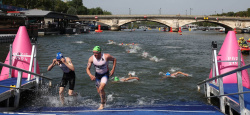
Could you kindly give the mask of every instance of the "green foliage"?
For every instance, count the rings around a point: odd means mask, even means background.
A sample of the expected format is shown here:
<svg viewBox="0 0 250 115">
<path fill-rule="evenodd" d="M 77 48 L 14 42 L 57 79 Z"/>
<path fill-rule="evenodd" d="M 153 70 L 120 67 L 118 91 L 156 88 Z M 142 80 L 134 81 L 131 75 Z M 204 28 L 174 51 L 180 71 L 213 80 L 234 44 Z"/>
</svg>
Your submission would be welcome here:
<svg viewBox="0 0 250 115">
<path fill-rule="evenodd" d="M 93 8 L 89 9 L 84 6 L 82 2 L 82 0 L 73 0 L 66 2 L 66 3 L 61 0 L 2 0 L 2 3 L 5 5 L 9 5 L 23 8 L 30 9 L 37 9 L 54 11 L 59 12 L 72 14 L 77 15 L 112 15 L 112 13 L 107 11 L 102 10 L 102 8 L 98 7 L 97 8 Z"/>
<path fill-rule="evenodd" d="M 70 7 L 67 11 L 67 14 L 73 15 L 77 15 L 77 11 L 74 7 Z"/>
<path fill-rule="evenodd" d="M 84 6 L 81 6 L 77 8 L 77 14 L 79 15 L 83 15 L 87 14 L 88 9 Z"/>
<path fill-rule="evenodd" d="M 250 17 L 250 8 L 249 8 L 245 11 L 240 11 L 235 13 L 233 12 L 229 12 L 215 15 L 211 15 L 214 16 L 226 16 L 239 17 Z"/>
<path fill-rule="evenodd" d="M 59 0 L 56 0 L 56 3 L 54 7 L 54 11 L 59 12 L 66 13 L 69 8 L 67 5 L 67 3 L 66 5 L 63 1 Z"/>
</svg>

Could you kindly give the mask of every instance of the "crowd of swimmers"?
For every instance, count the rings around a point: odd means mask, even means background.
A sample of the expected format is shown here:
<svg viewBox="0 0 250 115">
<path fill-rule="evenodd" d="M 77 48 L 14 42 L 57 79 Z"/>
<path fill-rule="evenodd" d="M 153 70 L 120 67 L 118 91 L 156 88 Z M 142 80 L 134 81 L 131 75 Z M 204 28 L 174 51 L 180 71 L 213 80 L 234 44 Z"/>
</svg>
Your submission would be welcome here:
<svg viewBox="0 0 250 115">
<path fill-rule="evenodd" d="M 110 77 L 114 74 L 116 66 L 116 58 L 115 58 L 111 55 L 107 53 L 102 53 L 102 50 L 100 46 L 95 46 L 92 51 L 93 51 L 93 54 L 88 60 L 86 71 L 92 81 L 95 81 L 95 84 L 96 88 L 101 100 L 101 103 L 98 109 L 100 110 L 104 108 L 106 101 L 106 97 L 104 89 L 108 81 L 109 77 Z M 58 66 L 62 69 L 63 73 L 63 76 L 61 80 L 59 90 L 59 94 L 60 100 L 63 105 L 65 104 L 64 99 L 64 90 L 67 84 L 69 84 L 69 88 L 68 93 L 69 96 L 76 96 L 79 94 L 75 92 L 74 93 L 75 79 L 75 69 L 73 64 L 70 58 L 68 57 L 64 57 L 62 53 L 59 52 L 56 54 L 56 58 L 52 60 L 52 63 L 48 66 L 47 71 L 51 71 L 54 66 Z M 127 74 L 130 76 L 127 78 L 123 78 L 119 79 L 116 75 L 114 78 L 114 82 L 123 82 L 131 80 L 136 80 L 140 81 L 138 77 L 133 77 L 132 74 Z M 171 74 L 168 71 L 162 78 L 176 77 L 180 75 L 189 76 L 188 74 L 179 71 Z M 112 60 L 113 64 L 111 71 L 108 66 L 108 62 Z M 92 65 L 94 65 L 95 69 L 95 74 L 92 74 L 90 71 Z"/>
</svg>

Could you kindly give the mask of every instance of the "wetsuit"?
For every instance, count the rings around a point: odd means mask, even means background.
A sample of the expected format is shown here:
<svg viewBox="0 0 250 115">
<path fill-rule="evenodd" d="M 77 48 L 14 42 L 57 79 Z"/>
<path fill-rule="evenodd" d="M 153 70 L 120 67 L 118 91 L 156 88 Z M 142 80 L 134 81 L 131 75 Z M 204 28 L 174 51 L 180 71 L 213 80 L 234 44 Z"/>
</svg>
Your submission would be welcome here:
<svg viewBox="0 0 250 115">
<path fill-rule="evenodd" d="M 62 70 L 64 73 L 63 72 L 63 77 L 60 84 L 60 87 L 64 87 L 64 89 L 69 81 L 69 88 L 70 90 L 74 90 L 75 82 L 75 72 L 70 70 L 65 64 L 62 63 L 58 65 Z M 68 57 L 65 57 L 65 61 L 66 59 Z"/>
<path fill-rule="evenodd" d="M 105 59 L 104 54 L 100 54 L 102 55 L 100 59 L 99 60 L 95 58 L 94 54 L 93 57 L 93 64 L 95 67 L 96 71 L 95 75 L 96 79 L 96 87 L 99 87 L 100 85 L 100 83 L 104 83 L 106 84 L 109 78 L 109 72 L 108 65 L 108 61 Z"/>
</svg>

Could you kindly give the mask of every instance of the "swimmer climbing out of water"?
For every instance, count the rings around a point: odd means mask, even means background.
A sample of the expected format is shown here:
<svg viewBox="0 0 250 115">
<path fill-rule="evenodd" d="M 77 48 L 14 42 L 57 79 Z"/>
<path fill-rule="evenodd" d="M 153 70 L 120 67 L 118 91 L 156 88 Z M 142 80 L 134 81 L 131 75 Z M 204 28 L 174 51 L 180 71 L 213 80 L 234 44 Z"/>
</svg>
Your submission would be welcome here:
<svg viewBox="0 0 250 115">
<path fill-rule="evenodd" d="M 167 75 L 162 78 L 174 77 L 177 77 L 179 75 L 183 75 L 187 77 L 190 75 L 179 71 L 171 74 L 168 72 L 165 74 Z"/>
<path fill-rule="evenodd" d="M 96 80 L 96 87 L 97 91 L 100 96 L 101 100 L 101 104 L 99 108 L 97 109 L 99 110 L 103 109 L 106 102 L 106 99 L 104 89 L 108 81 L 109 77 L 113 75 L 115 70 L 116 64 L 116 58 L 115 58 L 109 54 L 103 53 L 101 53 L 101 47 L 99 46 L 95 46 L 93 49 L 93 55 L 88 59 L 88 63 L 87 66 L 86 71 L 92 81 Z M 95 67 L 95 72 L 96 70 L 95 76 L 91 74 L 90 70 L 92 63 Z M 110 61 L 113 61 L 113 66 L 111 71 L 109 72 L 108 62 Z"/>
<path fill-rule="evenodd" d="M 66 57 L 64 58 L 61 52 L 58 52 L 56 56 L 56 59 L 53 59 L 53 60 L 52 64 L 49 65 L 47 69 L 47 71 L 50 71 L 53 67 L 57 65 L 58 66 L 62 69 L 63 73 L 63 76 L 60 84 L 59 93 L 60 99 L 62 104 L 64 105 L 64 90 L 68 82 L 69 82 L 69 88 L 68 95 L 71 96 L 76 96 L 77 94 L 78 93 L 74 92 L 75 81 L 75 77 L 74 66 L 69 57 Z"/>
</svg>

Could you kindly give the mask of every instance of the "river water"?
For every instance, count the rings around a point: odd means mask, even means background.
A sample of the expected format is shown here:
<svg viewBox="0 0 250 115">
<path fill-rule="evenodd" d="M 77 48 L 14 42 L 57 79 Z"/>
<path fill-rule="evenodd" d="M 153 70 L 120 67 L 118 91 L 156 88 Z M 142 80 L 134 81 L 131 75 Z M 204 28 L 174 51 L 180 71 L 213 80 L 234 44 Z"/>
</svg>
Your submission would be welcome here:
<svg viewBox="0 0 250 115">
<path fill-rule="evenodd" d="M 99 95 L 97 94 L 94 81 L 91 81 L 86 72 L 87 61 L 92 54 L 92 50 L 94 46 L 98 45 L 102 47 L 104 53 L 109 53 L 117 59 L 117 66 L 115 70 L 115 74 L 110 78 L 105 89 L 107 98 L 107 108 L 149 106 L 155 106 L 167 104 L 188 103 L 206 103 L 206 98 L 204 98 L 204 94 L 197 91 L 196 83 L 208 78 L 211 66 L 211 41 L 217 41 L 219 49 L 220 48 L 226 36 L 226 33 L 194 31 L 192 32 L 184 31 L 182 36 L 177 33 L 162 32 L 155 30 L 147 30 L 149 31 L 138 30 L 131 32 L 125 30 L 123 31 L 105 31 L 102 33 L 94 33 L 75 35 L 59 35 L 39 37 L 38 40 L 38 60 L 41 73 L 48 77 L 53 78 L 53 85 L 52 90 L 44 90 L 44 92 L 49 92 L 39 96 L 22 106 L 31 106 L 35 107 L 39 106 L 52 107 L 61 107 L 58 94 L 58 85 L 62 77 L 62 70 L 58 67 L 54 67 L 52 71 L 47 72 L 47 68 L 55 57 L 57 52 L 62 52 L 65 57 L 70 57 L 75 67 L 76 78 L 75 91 L 79 93 L 77 100 L 73 100 L 67 96 L 67 92 L 65 92 L 66 98 L 66 106 L 87 107 L 96 109 L 99 105 L 100 101 Z M 135 76 L 139 77 L 140 81 L 118 82 L 120 83 L 113 82 L 114 75 L 120 77 L 118 78 L 128 77 L 128 73 L 131 73 Z M 190 75 L 189 77 L 182 77 L 162 79 L 161 78 L 167 71 L 171 73 L 181 71 Z M 8 44 L 1 44 L 1 54 L 0 61 L 4 60 L 8 50 Z M 244 37 L 248 39 L 250 36 L 249 34 L 237 34 L 237 37 Z M 246 63 L 249 63 L 249 56 L 245 55 L 244 58 Z M 91 71 L 94 75 L 94 68 L 92 65 Z M 110 62 L 108 67 L 112 68 L 112 62 Z M 135 45 L 128 44 L 133 42 Z M 109 40 L 113 40 L 115 42 L 110 42 Z M 118 44 L 123 43 L 123 45 Z"/>
</svg>

